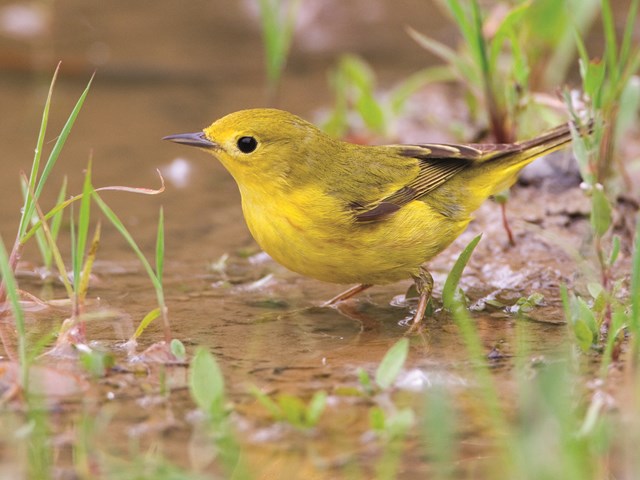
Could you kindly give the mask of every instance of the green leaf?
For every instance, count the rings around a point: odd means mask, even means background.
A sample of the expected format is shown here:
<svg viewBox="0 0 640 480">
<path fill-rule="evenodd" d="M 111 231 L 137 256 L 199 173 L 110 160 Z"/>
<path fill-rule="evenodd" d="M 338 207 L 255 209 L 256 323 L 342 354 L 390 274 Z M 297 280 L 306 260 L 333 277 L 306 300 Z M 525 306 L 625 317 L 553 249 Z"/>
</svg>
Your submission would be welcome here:
<svg viewBox="0 0 640 480">
<path fill-rule="evenodd" d="M 385 130 L 386 121 L 384 111 L 373 95 L 368 92 L 362 92 L 356 103 L 357 110 L 369 130 L 378 133 L 383 133 Z"/>
<path fill-rule="evenodd" d="M 455 305 L 455 296 L 460 279 L 462 275 L 463 271 L 482 236 L 482 233 L 473 239 L 463 250 L 454 264 L 445 282 L 443 289 L 442 298 L 444 307 L 451 311 Z"/>
<path fill-rule="evenodd" d="M 615 344 L 618 338 L 622 335 L 622 339 L 625 330 L 627 329 L 628 317 L 623 307 L 619 306 L 613 312 L 611 324 L 607 335 L 605 349 L 602 355 L 602 361 L 600 371 L 602 377 L 606 377 L 608 372 L 608 368 L 612 360 L 612 355 Z"/>
<path fill-rule="evenodd" d="M 612 218 L 611 205 L 602 188 L 597 185 L 592 191 L 592 201 L 591 222 L 594 232 L 597 236 L 602 237 L 608 230 L 611 224 Z"/>
<path fill-rule="evenodd" d="M 385 430 L 391 438 L 402 438 L 415 422 L 415 415 L 412 409 L 408 408 L 403 408 L 391 416 L 387 417 L 386 426 Z"/>
<path fill-rule="evenodd" d="M 600 283 L 596 282 L 589 282 L 587 285 L 587 289 L 592 298 L 594 299 L 598 298 L 601 294 L 603 292 L 604 288 Z"/>
<path fill-rule="evenodd" d="M 325 409 L 327 400 L 327 393 L 323 391 L 319 391 L 315 393 L 306 409 L 306 424 L 311 427 L 316 425 Z"/>
<path fill-rule="evenodd" d="M 589 351 L 593 342 L 593 335 L 591 331 L 584 320 L 578 319 L 573 325 L 573 329 L 577 342 L 581 349 L 585 352 Z"/>
<path fill-rule="evenodd" d="M 402 338 L 391 347 L 385 355 L 376 371 L 375 380 L 378 386 L 383 390 L 389 388 L 394 382 L 401 370 L 407 358 L 409 347 L 409 342 L 407 338 Z"/>
<path fill-rule="evenodd" d="M 570 127 L 572 138 L 572 150 L 578 164 L 582 179 L 589 185 L 593 185 L 594 181 L 594 175 L 591 169 L 589 155 L 589 150 L 587 146 L 585 138 L 575 126 L 573 122 L 571 122 Z M 570 105 L 572 101 L 568 90 L 564 91 L 565 104 Z"/>
<path fill-rule="evenodd" d="M 596 340 L 599 330 L 598 325 L 593 311 L 582 298 L 576 297 L 575 301 L 577 306 L 577 321 L 584 322 L 589 329 L 592 335 L 592 341 Z"/>
<path fill-rule="evenodd" d="M 289 423 L 297 427 L 306 427 L 304 420 L 306 407 L 302 400 L 299 397 L 289 394 L 284 393 L 279 395 L 278 399 L 278 403 L 284 415 L 284 419 Z"/>
<path fill-rule="evenodd" d="M 215 417 L 219 417 L 224 411 L 224 379 L 220 367 L 212 354 L 204 348 L 199 347 L 196 352 L 191 364 L 189 375 L 189 384 L 191 395 L 198 407 L 203 411 L 207 412 Z"/>
<path fill-rule="evenodd" d="M 170 351 L 178 360 L 183 361 L 186 357 L 186 349 L 183 343 L 179 339 L 173 338 L 170 343 Z"/>
<path fill-rule="evenodd" d="M 612 241 L 612 247 L 610 255 L 608 260 L 608 264 L 611 268 L 614 265 L 617 260 L 620 250 L 620 238 L 618 235 L 614 235 Z"/>
<path fill-rule="evenodd" d="M 583 80 L 583 86 L 585 93 L 593 100 L 595 108 L 599 108 L 601 104 L 602 87 L 604 83 L 606 71 L 606 64 L 598 60 L 591 60 L 585 65 L 581 64 L 581 69 Z"/>
<path fill-rule="evenodd" d="M 264 393 L 257 387 L 253 385 L 250 385 L 249 390 L 252 395 L 257 399 L 259 403 L 263 405 L 270 413 L 274 419 L 279 420 L 285 417 L 282 409 L 279 404 L 272 400 L 269 396 Z"/>
<path fill-rule="evenodd" d="M 361 368 L 358 368 L 356 373 L 360 384 L 365 393 L 369 394 L 373 394 L 373 388 L 370 376 L 367 371 Z"/>
<path fill-rule="evenodd" d="M 115 365 L 115 358 L 111 353 L 92 350 L 90 351 L 80 353 L 80 362 L 82 366 L 92 377 L 97 378 L 105 376 L 108 370 Z"/>
<path fill-rule="evenodd" d="M 377 432 L 381 432 L 384 431 L 386 422 L 385 421 L 385 414 L 383 410 L 379 406 L 375 406 L 370 408 L 369 413 L 369 417 L 370 421 L 371 429 Z"/>
</svg>

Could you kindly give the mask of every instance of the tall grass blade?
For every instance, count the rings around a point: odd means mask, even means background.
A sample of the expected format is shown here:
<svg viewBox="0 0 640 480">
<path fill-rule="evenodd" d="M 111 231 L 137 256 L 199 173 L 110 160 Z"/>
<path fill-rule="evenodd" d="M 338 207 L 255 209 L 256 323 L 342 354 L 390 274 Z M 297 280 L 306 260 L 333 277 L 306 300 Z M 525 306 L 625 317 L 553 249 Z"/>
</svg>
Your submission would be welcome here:
<svg viewBox="0 0 640 480">
<path fill-rule="evenodd" d="M 18 358 L 20 366 L 20 381 L 23 389 L 28 392 L 28 376 L 29 364 L 27 356 L 27 341 L 24 314 L 20 302 L 18 287 L 9 263 L 9 258 L 2 238 L 0 236 L 0 270 L 2 274 L 2 279 L 6 289 L 6 294 L 10 304 L 16 330 L 18 337 Z"/>
<path fill-rule="evenodd" d="M 88 236 L 91 205 L 91 194 L 93 190 L 92 183 L 92 161 L 90 158 L 88 164 L 86 171 L 83 186 L 82 198 L 80 202 L 76 243 L 75 248 L 72 252 L 72 257 L 74 277 L 74 289 L 78 297 L 80 295 L 81 271 L 85 254 L 87 240 Z"/>
<path fill-rule="evenodd" d="M 133 335 L 132 339 L 138 339 L 146 329 L 154 320 L 160 316 L 162 312 L 160 308 L 155 308 L 146 314 L 138 326 L 136 330 Z"/>
<path fill-rule="evenodd" d="M 37 201 L 33 201 L 33 190 L 28 190 L 27 195 L 32 198 L 34 208 L 39 220 L 38 223 L 38 231 L 42 231 L 47 243 L 47 250 L 51 255 L 58 271 L 69 298 L 73 298 L 74 291 L 70 281 L 68 275 L 63 259 L 53 234 L 50 230 L 44 215 Z M 71 219 L 72 225 L 71 238 L 72 248 L 75 242 L 75 232 L 73 226 L 73 215 Z"/>
<path fill-rule="evenodd" d="M 161 181 L 161 188 L 155 189 L 138 187 L 116 186 L 101 187 L 94 190 L 95 192 L 106 191 L 118 191 L 148 195 L 156 195 L 162 193 L 165 189 L 164 179 L 158 169 L 158 173 Z M 83 198 L 83 194 L 79 194 L 68 199 L 63 202 L 56 205 L 55 207 L 45 214 L 43 218 L 45 221 L 56 215 L 70 205 Z M 20 244 L 25 244 L 37 231 L 41 227 L 41 222 L 38 222 L 24 234 L 20 240 Z"/>
<path fill-rule="evenodd" d="M 640 0 L 632 0 L 627 15 L 627 19 L 620 48 L 620 64 L 625 66 L 628 62 L 631 54 L 633 37 L 636 22 L 638 21 L 638 13 L 640 2 Z"/>
<path fill-rule="evenodd" d="M 79 283 L 76 292 L 79 306 L 83 304 L 87 294 L 90 282 L 91 273 L 100 243 L 101 231 L 101 223 L 98 222 L 95 229 L 94 235 L 84 261 L 84 265 L 83 265 Z"/>
<path fill-rule="evenodd" d="M 165 306 L 163 288 L 161 282 L 143 253 L 135 241 L 122 222 L 115 213 L 101 198 L 97 192 L 97 190 L 93 190 L 92 197 L 107 218 L 121 234 L 125 239 L 137 256 L 145 269 L 155 289 L 159 305 L 162 309 Z"/>
<path fill-rule="evenodd" d="M 615 25 L 613 14 L 609 0 L 602 0 L 601 5 L 601 9 L 602 21 L 605 39 L 605 50 L 604 54 L 612 85 L 617 85 L 620 72 L 620 65 L 618 62 L 618 48 L 616 36 Z"/>
<path fill-rule="evenodd" d="M 60 63 L 58 63 L 51 82 L 44 108 L 33 161 L 31 171 L 29 177 L 27 190 L 35 191 L 37 178 L 41 159 L 42 151 L 48 123 L 49 113 L 52 97 L 54 87 L 60 67 Z M 18 238 L 21 238 L 27 227 L 32 214 L 32 200 L 26 195 L 18 231 Z"/>
<path fill-rule="evenodd" d="M 458 301 L 452 308 L 452 312 L 456 323 L 458 327 L 471 360 L 475 365 L 475 376 L 480 395 L 480 398 L 483 403 L 485 411 L 490 418 L 492 427 L 496 429 L 498 433 L 498 438 L 508 438 L 505 434 L 509 432 L 509 428 L 506 417 L 501 410 L 497 388 L 489 370 L 481 339 L 466 309 Z M 509 445 L 501 445 L 503 454 L 509 453 Z"/>
<path fill-rule="evenodd" d="M 163 209 L 161 206 L 159 215 L 157 235 L 156 244 L 156 274 L 160 283 L 162 283 L 163 276 L 164 260 L 165 243 L 164 228 L 164 216 Z"/>
<path fill-rule="evenodd" d="M 456 296 L 458 285 L 464 269 L 468 262 L 474 250 L 482 237 L 482 234 L 479 234 L 465 247 L 454 264 L 444 284 L 442 296 L 443 306 L 449 310 L 452 311 L 456 304 Z"/>
<path fill-rule="evenodd" d="M 631 287 L 630 296 L 631 310 L 630 325 L 633 336 L 633 341 L 634 361 L 638 367 L 640 360 L 640 215 L 636 216 L 636 229 L 634 243 L 634 249 L 631 276 Z"/>
<path fill-rule="evenodd" d="M 50 154 L 41 174 L 34 191 L 34 200 L 38 200 L 50 173 L 53 168 L 68 137 L 87 96 L 94 77 L 92 76 L 87 86 L 76 103 L 61 132 Z M 33 206 L 31 203 L 26 209 L 24 213 L 29 219 L 33 213 Z M 23 227 L 21 222 L 19 233 L 21 238 L 26 229 L 26 223 Z"/>
</svg>

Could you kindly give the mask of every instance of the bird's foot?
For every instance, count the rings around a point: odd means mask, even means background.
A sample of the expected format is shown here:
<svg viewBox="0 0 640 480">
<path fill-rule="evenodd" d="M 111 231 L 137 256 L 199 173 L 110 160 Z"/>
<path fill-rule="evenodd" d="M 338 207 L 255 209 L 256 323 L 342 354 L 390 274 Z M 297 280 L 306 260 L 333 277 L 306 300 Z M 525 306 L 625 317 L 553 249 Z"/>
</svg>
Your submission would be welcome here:
<svg viewBox="0 0 640 480">
<path fill-rule="evenodd" d="M 410 327 L 407 332 L 407 334 L 412 334 L 420 332 L 420 331 L 424 325 L 423 321 L 425 313 L 433 288 L 433 278 L 426 268 L 422 267 L 421 266 L 419 275 L 414 277 L 415 285 L 419 295 L 419 302 Z"/>
</svg>

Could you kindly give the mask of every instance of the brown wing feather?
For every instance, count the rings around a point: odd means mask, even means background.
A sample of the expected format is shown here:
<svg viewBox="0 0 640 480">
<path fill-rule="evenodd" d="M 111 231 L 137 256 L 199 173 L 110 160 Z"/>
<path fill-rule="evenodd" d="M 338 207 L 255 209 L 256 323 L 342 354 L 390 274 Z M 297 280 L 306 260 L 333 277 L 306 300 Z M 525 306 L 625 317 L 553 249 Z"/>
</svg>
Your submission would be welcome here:
<svg viewBox="0 0 640 480">
<path fill-rule="evenodd" d="M 427 144 L 412 146 L 398 146 L 398 153 L 403 156 L 412 157 L 418 160 L 420 169 L 416 178 L 404 187 L 388 196 L 368 205 L 354 205 L 353 207 L 356 212 L 355 219 L 360 222 L 367 222 L 380 220 L 395 212 L 402 206 L 429 193 L 444 183 L 473 162 L 482 158 L 483 154 L 481 150 L 472 147 L 441 144 Z"/>
<path fill-rule="evenodd" d="M 443 144 L 401 145 L 397 146 L 397 154 L 418 160 L 420 169 L 415 179 L 389 196 L 368 204 L 352 204 L 356 221 L 365 222 L 380 220 L 392 214 L 411 201 L 419 199 L 440 186 L 463 170 L 474 164 L 508 157 L 521 162 L 523 159 L 536 157 L 557 149 L 570 141 L 571 135 L 568 124 L 564 124 L 531 140 L 509 144 L 473 144 L 461 145 Z M 523 158 L 520 154 L 526 151 L 531 152 L 528 157 Z M 591 123 L 587 128 L 591 129 Z"/>
</svg>

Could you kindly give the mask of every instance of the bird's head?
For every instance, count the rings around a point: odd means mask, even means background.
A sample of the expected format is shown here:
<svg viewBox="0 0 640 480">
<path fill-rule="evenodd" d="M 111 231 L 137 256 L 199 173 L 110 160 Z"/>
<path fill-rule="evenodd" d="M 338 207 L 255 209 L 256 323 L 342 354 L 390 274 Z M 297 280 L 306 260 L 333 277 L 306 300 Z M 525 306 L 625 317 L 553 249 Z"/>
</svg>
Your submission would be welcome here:
<svg viewBox="0 0 640 480">
<path fill-rule="evenodd" d="M 241 188 L 256 188 L 260 186 L 278 184 L 291 184 L 303 177 L 314 157 L 314 153 L 332 140 L 310 123 L 290 113 L 275 109 L 250 109 L 232 113 L 216 121 L 201 132 L 172 135 L 163 139 L 199 148 L 215 156 L 233 176 Z"/>
</svg>

